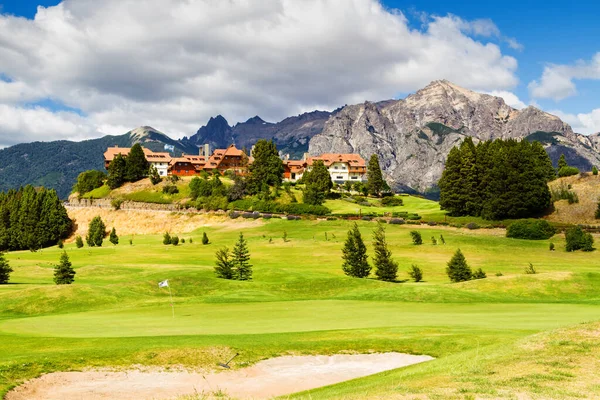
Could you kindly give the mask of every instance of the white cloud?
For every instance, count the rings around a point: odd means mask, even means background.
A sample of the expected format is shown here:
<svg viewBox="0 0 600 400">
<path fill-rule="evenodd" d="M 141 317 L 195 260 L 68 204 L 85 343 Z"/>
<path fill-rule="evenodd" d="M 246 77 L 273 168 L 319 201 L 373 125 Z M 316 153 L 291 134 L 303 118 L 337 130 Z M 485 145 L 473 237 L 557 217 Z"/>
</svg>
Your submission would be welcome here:
<svg viewBox="0 0 600 400">
<path fill-rule="evenodd" d="M 570 124 L 574 132 L 588 134 L 600 132 L 600 108 L 592 110 L 590 113 L 583 113 L 575 114 L 565 113 L 559 110 L 553 110 L 548 112 L 557 116 L 569 124 Z"/>
<path fill-rule="evenodd" d="M 558 101 L 576 94 L 577 90 L 574 80 L 587 79 L 600 80 L 600 53 L 596 53 L 590 61 L 586 61 L 580 60 L 571 65 L 563 65 L 551 64 L 546 66 L 539 81 L 535 80 L 529 83 L 528 87 L 532 96 L 538 98 L 550 98 Z"/>
<path fill-rule="evenodd" d="M 507 91 L 491 91 L 486 94 L 503 98 L 506 104 L 516 109 L 522 109 L 527 107 L 527 104 L 518 98 L 518 96 L 511 92 Z"/>
<path fill-rule="evenodd" d="M 479 90 L 508 90 L 517 84 L 515 59 L 503 54 L 497 45 L 479 39 L 502 36 L 491 20 L 465 21 L 455 16 L 431 17 L 422 30 L 411 30 L 404 15 L 396 10 L 387 10 L 376 0 L 265 0 L 257 3 L 244 0 L 103 0 L 66 0 L 54 7 L 39 8 L 34 21 L 0 14 L 0 73 L 9 77 L 11 82 L 0 82 L 0 102 L 39 122 L 21 120 L 22 140 L 89 137 L 99 132 L 120 133 L 140 125 L 151 125 L 173 136 L 190 135 L 211 116 L 221 113 L 234 123 L 258 114 L 269 121 L 315 109 L 332 109 L 344 104 L 390 98 L 398 93 L 415 91 L 433 80 L 444 78 L 466 87 Z M 56 113 L 52 131 L 42 127 L 52 117 L 37 108 L 35 114 L 21 105 L 47 97 L 84 112 L 85 117 L 70 113 Z M 13 123 L 0 118 L 0 142 L 12 142 Z"/>
</svg>

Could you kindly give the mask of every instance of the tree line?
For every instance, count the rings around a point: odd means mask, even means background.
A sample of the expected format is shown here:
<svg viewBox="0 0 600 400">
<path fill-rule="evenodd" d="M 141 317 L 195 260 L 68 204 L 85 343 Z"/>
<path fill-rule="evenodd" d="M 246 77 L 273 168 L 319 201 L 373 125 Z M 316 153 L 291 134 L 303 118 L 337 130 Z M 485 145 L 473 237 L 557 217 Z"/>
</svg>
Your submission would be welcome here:
<svg viewBox="0 0 600 400">
<path fill-rule="evenodd" d="M 72 233 L 73 224 L 55 190 L 37 189 L 29 185 L 16 190 L 11 190 L 6 193 L 0 193 L 0 251 L 11 250 L 36 250 L 55 245 L 61 240 L 66 238 Z"/>
<path fill-rule="evenodd" d="M 452 149 L 448 155 L 444 171 L 438 185 L 440 189 L 440 206 L 454 216 L 478 216 L 491 220 L 525 218 L 539 215 L 551 207 L 551 195 L 547 183 L 555 178 L 556 174 L 549 157 L 541 144 L 537 142 L 506 140 L 485 141 L 475 145 L 471 138 L 467 138 L 461 145 Z"/>
</svg>

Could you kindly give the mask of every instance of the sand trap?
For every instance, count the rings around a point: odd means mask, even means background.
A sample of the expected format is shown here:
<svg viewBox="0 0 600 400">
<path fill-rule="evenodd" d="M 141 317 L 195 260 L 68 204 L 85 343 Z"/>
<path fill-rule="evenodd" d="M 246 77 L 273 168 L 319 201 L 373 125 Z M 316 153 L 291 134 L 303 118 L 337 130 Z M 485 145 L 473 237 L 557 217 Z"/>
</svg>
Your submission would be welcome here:
<svg viewBox="0 0 600 400">
<path fill-rule="evenodd" d="M 254 399 L 268 398 L 333 384 L 356 378 L 431 360 L 430 356 L 418 356 L 395 353 L 379 354 L 319 356 L 285 356 L 259 362 L 253 366 L 235 371 L 227 370 L 203 374 L 198 372 L 144 372 L 138 371 L 116 372 L 100 371 L 51 373 L 23 384 L 7 394 L 6 400 L 74 400 L 123 399 L 127 400 L 150 399 L 169 399 L 196 393 L 213 393 L 220 390 L 235 398 Z"/>
</svg>

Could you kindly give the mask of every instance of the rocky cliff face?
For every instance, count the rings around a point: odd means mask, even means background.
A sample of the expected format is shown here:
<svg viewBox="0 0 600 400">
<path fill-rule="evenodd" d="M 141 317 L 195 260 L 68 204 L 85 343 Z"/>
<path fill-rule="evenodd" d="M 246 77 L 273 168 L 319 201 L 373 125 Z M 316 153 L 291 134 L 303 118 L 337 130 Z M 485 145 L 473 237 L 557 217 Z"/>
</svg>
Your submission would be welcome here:
<svg viewBox="0 0 600 400">
<path fill-rule="evenodd" d="M 571 164 L 586 169 L 600 162 L 600 135 L 588 137 L 574 133 L 571 128 L 557 117 L 532 107 L 517 110 L 507 105 L 502 98 L 474 92 L 455 85 L 447 81 L 436 81 L 403 100 L 375 104 L 367 102 L 359 105 L 346 106 L 327 121 L 322 132 L 311 139 L 308 152 L 315 155 L 327 152 L 359 152 L 365 159 L 376 153 L 387 179 L 395 188 L 423 192 L 435 187 L 441 175 L 447 155 L 452 147 L 461 143 L 466 136 L 472 136 L 476 141 L 513 138 L 518 139 L 539 140 L 546 145 L 548 153 L 555 162 L 563 152 Z"/>
</svg>

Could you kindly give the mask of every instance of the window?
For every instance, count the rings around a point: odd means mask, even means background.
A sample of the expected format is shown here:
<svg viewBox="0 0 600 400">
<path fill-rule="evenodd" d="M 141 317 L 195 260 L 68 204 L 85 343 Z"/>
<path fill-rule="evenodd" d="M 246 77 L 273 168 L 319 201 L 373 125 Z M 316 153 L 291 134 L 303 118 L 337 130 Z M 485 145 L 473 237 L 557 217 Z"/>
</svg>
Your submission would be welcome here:
<svg viewBox="0 0 600 400">
<path fill-rule="evenodd" d="M 343 179 L 343 176 L 338 176 L 335 178 L 339 180 Z"/>
<path fill-rule="evenodd" d="M 355 180 L 359 177 L 356 176 L 352 176 L 351 179 Z"/>
</svg>

